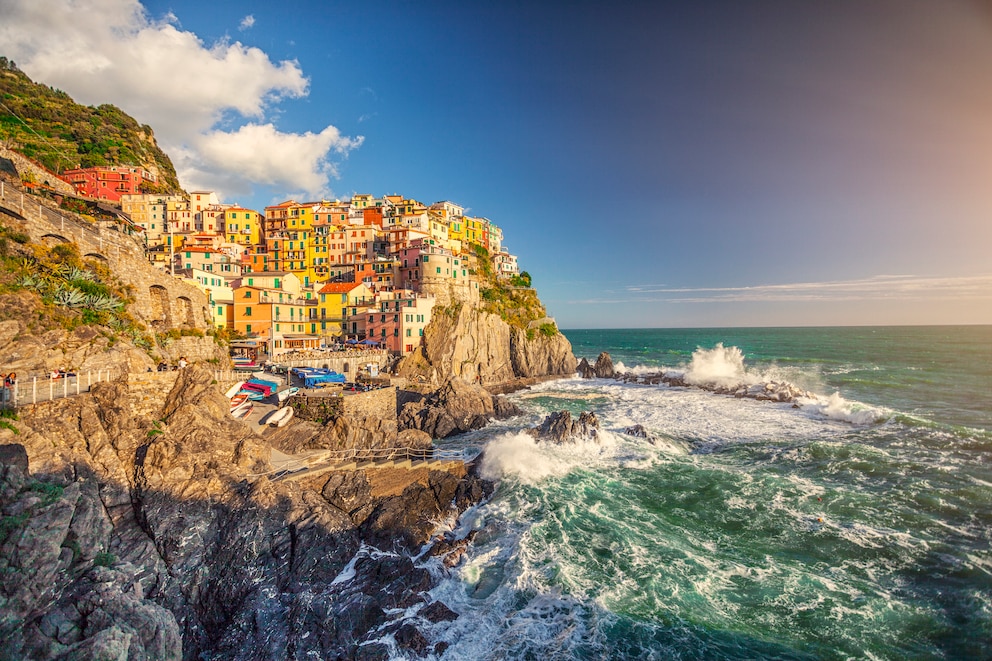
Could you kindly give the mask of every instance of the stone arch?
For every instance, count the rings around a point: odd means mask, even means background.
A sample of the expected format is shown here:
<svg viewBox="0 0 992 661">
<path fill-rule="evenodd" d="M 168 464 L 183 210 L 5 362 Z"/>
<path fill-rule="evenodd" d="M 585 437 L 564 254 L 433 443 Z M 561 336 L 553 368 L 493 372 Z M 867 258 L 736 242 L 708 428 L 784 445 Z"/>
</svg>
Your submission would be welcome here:
<svg viewBox="0 0 992 661">
<path fill-rule="evenodd" d="M 342 373 L 346 373 L 350 372 L 350 369 L 349 362 L 344 362 L 343 365 Z"/>
<path fill-rule="evenodd" d="M 185 296 L 179 296 L 177 300 L 179 307 L 179 319 L 183 327 L 196 327 L 193 309 L 194 311 L 192 300 Z"/>
<path fill-rule="evenodd" d="M 171 326 L 171 311 L 167 289 L 160 285 L 151 285 L 149 288 L 150 297 L 151 323 L 153 327 L 167 327 Z"/>
<path fill-rule="evenodd" d="M 109 263 L 109 259 L 103 255 L 99 253 L 93 252 L 88 252 L 83 257 L 96 259 L 101 261 L 105 263 Z"/>
<path fill-rule="evenodd" d="M 51 240 L 51 242 L 62 243 L 70 243 L 71 241 L 65 237 L 58 234 L 52 233 L 46 233 L 41 237 L 43 241 L 46 240 Z"/>
</svg>

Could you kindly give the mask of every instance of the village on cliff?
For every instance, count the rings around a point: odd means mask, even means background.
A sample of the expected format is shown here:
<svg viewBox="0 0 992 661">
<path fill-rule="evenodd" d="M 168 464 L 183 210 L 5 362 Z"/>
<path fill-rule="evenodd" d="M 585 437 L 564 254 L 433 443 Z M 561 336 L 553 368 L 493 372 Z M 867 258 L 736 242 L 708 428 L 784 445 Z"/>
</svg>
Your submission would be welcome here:
<svg viewBox="0 0 992 661">
<path fill-rule="evenodd" d="M 232 344 L 236 353 L 250 359 L 344 343 L 376 346 L 403 357 L 418 348 L 435 304 L 446 305 L 455 300 L 477 300 L 483 277 L 496 277 L 514 285 L 530 286 L 529 275 L 518 272 L 517 259 L 502 246 L 502 230 L 487 218 L 466 216 L 464 208 L 447 200 L 429 205 L 398 195 L 355 195 L 349 200 L 299 202 L 291 200 L 265 208 L 263 213 L 233 204 L 222 204 L 213 191 L 194 191 L 185 196 L 140 193 L 142 184 L 155 176 L 142 168 L 116 166 L 71 170 L 62 175 L 79 195 L 119 204 L 128 231 L 137 235 L 153 264 L 201 289 L 208 298 L 213 323 L 245 338 Z"/>
</svg>

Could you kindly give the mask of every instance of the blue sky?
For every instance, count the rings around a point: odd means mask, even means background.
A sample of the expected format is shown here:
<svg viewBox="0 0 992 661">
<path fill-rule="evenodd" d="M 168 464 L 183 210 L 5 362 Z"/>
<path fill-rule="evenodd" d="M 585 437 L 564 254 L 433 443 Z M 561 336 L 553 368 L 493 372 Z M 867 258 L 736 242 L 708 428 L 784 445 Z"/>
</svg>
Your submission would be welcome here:
<svg viewBox="0 0 992 661">
<path fill-rule="evenodd" d="M 282 199 L 398 193 L 429 203 L 448 198 L 497 223 L 561 327 L 633 327 L 992 323 L 992 12 L 984 2 L 851 1 L 823 2 L 497 2 L 169 2 L 125 0 L 0 0 L 0 50 L 34 79 L 63 89 L 83 104 L 114 103 L 153 127 L 188 188 L 216 188 L 226 200 L 259 209 Z"/>
</svg>

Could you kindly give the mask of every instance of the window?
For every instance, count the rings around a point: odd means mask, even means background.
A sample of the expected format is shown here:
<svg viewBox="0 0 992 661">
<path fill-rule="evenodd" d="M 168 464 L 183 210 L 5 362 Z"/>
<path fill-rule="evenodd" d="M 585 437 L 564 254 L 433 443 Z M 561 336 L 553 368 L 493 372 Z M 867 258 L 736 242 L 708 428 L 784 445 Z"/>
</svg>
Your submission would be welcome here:
<svg viewBox="0 0 992 661">
<path fill-rule="evenodd" d="M 252 316 L 252 308 L 250 307 L 246 307 L 245 310 L 245 316 Z"/>
<path fill-rule="evenodd" d="M 246 326 L 246 334 L 250 334 L 252 330 L 252 326 L 249 324 L 247 325 Z"/>
</svg>

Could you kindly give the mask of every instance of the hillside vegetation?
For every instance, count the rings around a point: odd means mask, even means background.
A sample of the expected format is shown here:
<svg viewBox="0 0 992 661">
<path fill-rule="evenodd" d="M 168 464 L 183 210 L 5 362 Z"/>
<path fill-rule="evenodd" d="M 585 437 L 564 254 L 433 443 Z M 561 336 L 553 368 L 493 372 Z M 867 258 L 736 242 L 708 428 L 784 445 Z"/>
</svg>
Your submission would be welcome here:
<svg viewBox="0 0 992 661">
<path fill-rule="evenodd" d="M 531 277 L 526 271 L 505 281 L 497 277 L 492 268 L 489 252 L 482 246 L 475 244 L 473 248 L 476 257 L 477 275 L 480 279 L 481 308 L 485 311 L 499 316 L 510 326 L 528 331 L 531 336 L 535 329 L 530 327 L 533 322 L 546 320 L 546 310 L 532 286 Z M 553 322 L 541 323 L 538 329 L 541 334 L 548 336 L 555 336 L 559 331 Z"/>
<path fill-rule="evenodd" d="M 147 186 L 149 192 L 175 193 L 181 191 L 172 161 L 156 144 L 151 126 L 142 125 L 114 105 L 104 104 L 94 108 L 77 104 L 64 92 L 32 81 L 4 56 L 0 59 L 0 140 L 8 147 L 40 163 L 50 170 L 60 174 L 66 170 L 81 167 L 117 165 L 141 166 L 157 174 L 158 184 Z"/>
</svg>

